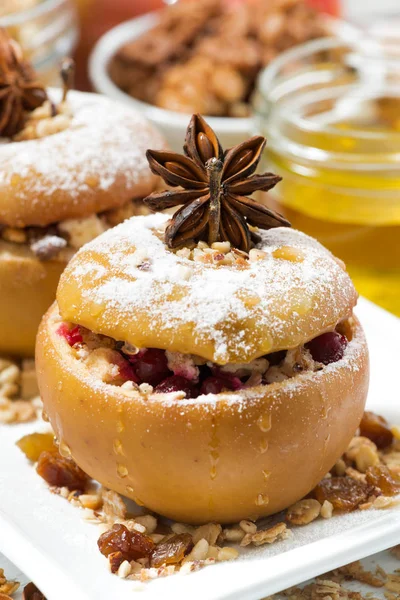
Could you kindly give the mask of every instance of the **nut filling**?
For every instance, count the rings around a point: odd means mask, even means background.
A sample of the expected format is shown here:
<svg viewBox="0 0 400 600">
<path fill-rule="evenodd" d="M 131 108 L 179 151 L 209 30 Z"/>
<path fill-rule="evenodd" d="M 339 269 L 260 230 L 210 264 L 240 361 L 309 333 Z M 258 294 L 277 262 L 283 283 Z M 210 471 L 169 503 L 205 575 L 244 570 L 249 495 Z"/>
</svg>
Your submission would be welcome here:
<svg viewBox="0 0 400 600">
<path fill-rule="evenodd" d="M 183 394 L 182 398 L 195 398 L 200 395 L 215 394 L 279 382 L 289 379 L 303 372 L 313 372 L 321 370 L 324 366 L 342 359 L 348 344 L 348 338 L 343 334 L 344 324 L 333 331 L 325 333 L 296 348 L 272 353 L 258 358 L 249 363 L 218 365 L 199 356 L 155 348 L 139 348 L 103 335 L 96 334 L 81 326 L 62 322 L 57 329 L 57 334 L 63 337 L 71 347 L 77 359 L 83 362 L 92 374 L 105 383 L 122 387 L 128 391 L 137 390 L 145 394 L 156 393 L 176 393 Z"/>
<path fill-rule="evenodd" d="M 135 199 L 120 207 L 83 218 L 66 220 L 43 227 L 35 227 L 17 228 L 0 225 L 0 239 L 8 243 L 27 246 L 39 260 L 44 261 L 58 258 L 62 259 L 65 253 L 74 252 L 105 231 L 133 216 L 148 214 L 148 210 L 139 199 Z"/>
</svg>

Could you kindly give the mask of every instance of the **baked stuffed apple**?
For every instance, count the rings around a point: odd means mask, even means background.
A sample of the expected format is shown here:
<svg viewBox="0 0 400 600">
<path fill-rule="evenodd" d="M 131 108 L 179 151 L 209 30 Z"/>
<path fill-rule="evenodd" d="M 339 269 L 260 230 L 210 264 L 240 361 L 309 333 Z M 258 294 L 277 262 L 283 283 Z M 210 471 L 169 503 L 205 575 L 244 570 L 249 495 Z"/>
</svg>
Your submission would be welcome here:
<svg viewBox="0 0 400 600">
<path fill-rule="evenodd" d="M 145 200 L 153 210 L 182 205 L 171 219 L 164 214 L 135 217 L 108 231 L 78 251 L 61 277 L 56 302 L 45 315 L 38 334 L 36 355 L 39 384 L 45 408 L 60 445 L 60 451 L 72 457 L 85 472 L 107 486 L 168 517 L 191 523 L 214 521 L 225 523 L 262 517 L 281 510 L 308 494 L 345 450 L 362 417 L 368 386 L 368 353 L 362 327 L 352 312 L 358 297 L 344 265 L 314 239 L 290 228 L 284 218 L 245 196 L 257 189 L 267 190 L 280 180 L 272 174 L 254 175 L 265 141 L 257 136 L 224 154 L 213 132 L 200 116 L 191 118 L 183 156 L 167 152 L 148 151 L 151 170 L 179 189 L 153 194 Z"/>
<path fill-rule="evenodd" d="M 163 144 L 162 138 L 140 115 L 100 96 L 69 91 L 73 72 L 73 63 L 65 61 L 62 70 L 65 91 L 43 89 L 31 67 L 24 58 L 18 45 L 0 29 L 0 291 L 0 353 L 33 357 L 36 333 L 42 316 L 54 300 L 59 277 L 74 252 L 83 244 L 129 216 L 140 213 L 142 209 L 138 201 L 156 188 L 157 180 L 148 167 L 144 152 L 150 144 Z"/>
</svg>

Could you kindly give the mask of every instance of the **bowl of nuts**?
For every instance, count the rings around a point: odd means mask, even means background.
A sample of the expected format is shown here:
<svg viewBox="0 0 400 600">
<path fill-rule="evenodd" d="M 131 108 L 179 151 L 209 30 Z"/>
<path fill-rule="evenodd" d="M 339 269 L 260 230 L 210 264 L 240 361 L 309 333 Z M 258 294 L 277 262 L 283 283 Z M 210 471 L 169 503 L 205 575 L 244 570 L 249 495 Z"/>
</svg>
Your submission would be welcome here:
<svg viewBox="0 0 400 600">
<path fill-rule="evenodd" d="M 265 3 L 261 0 L 232 5 L 220 0 L 203 0 L 199 2 L 181 2 L 123 23 L 107 32 L 97 43 L 90 58 L 89 71 L 94 88 L 99 92 L 139 109 L 157 126 L 162 130 L 172 148 L 179 148 L 187 125 L 187 114 L 200 113 L 208 116 L 208 120 L 222 140 L 223 145 L 229 147 L 242 141 L 255 130 L 251 114 L 252 99 L 256 90 L 258 76 L 262 69 L 287 49 L 312 39 L 333 35 L 352 40 L 358 32 L 353 26 L 317 12 L 302 0 L 288 0 Z"/>
</svg>

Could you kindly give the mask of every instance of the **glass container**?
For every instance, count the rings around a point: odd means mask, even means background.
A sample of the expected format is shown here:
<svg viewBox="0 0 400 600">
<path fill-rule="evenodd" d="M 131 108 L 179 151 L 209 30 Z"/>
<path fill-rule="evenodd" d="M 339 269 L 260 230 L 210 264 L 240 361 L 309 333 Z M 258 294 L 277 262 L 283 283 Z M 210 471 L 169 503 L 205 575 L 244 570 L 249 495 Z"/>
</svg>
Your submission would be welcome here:
<svg viewBox="0 0 400 600">
<path fill-rule="evenodd" d="M 62 58 L 73 54 L 78 38 L 78 24 L 76 7 L 73 0 L 1 0 L 0 15 L 0 26 L 5 27 L 14 39 L 20 43 L 26 55 L 32 62 L 41 79 L 45 85 L 59 85 L 59 65 Z"/>
<path fill-rule="evenodd" d="M 331 39 L 314 41 L 283 54 L 261 74 L 255 105 L 257 128 L 269 139 L 265 156 L 268 169 L 279 173 L 284 179 L 266 199 L 292 222 L 293 226 L 317 238 L 344 261 L 360 293 L 400 316 L 400 54 L 397 48 L 389 48 L 374 39 L 357 40 L 354 45 Z"/>
</svg>

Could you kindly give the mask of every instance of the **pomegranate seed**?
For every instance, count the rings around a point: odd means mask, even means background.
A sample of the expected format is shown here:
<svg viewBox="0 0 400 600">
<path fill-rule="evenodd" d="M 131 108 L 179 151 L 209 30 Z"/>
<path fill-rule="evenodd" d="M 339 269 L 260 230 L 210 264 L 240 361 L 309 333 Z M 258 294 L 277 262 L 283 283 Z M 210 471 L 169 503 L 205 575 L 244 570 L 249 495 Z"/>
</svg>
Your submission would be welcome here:
<svg viewBox="0 0 400 600">
<path fill-rule="evenodd" d="M 151 348 L 146 350 L 141 357 L 135 360 L 133 364 L 133 368 L 138 379 L 153 386 L 156 386 L 170 375 L 171 371 L 169 370 L 165 351 L 160 349 Z"/>
<path fill-rule="evenodd" d="M 154 391 L 157 393 L 184 392 L 187 398 L 192 398 L 198 396 L 197 390 L 189 381 L 182 377 L 178 376 L 172 375 L 157 385 Z"/>
<path fill-rule="evenodd" d="M 80 332 L 79 326 L 76 326 L 69 330 L 67 323 L 62 323 L 57 330 L 57 333 L 61 336 L 65 338 L 68 343 L 71 347 L 78 343 L 81 343 L 83 340 L 82 336 Z"/>
<path fill-rule="evenodd" d="M 345 349 L 348 343 L 346 337 L 335 331 L 322 334 L 305 345 L 305 346 L 310 352 L 314 360 L 323 364 L 327 365 L 331 363 L 339 361 L 343 357 Z"/>
</svg>

